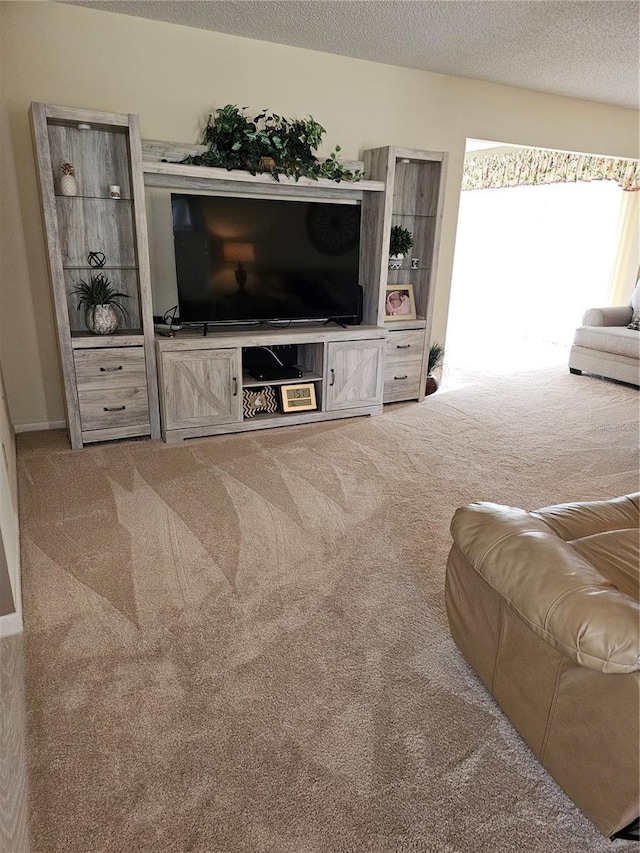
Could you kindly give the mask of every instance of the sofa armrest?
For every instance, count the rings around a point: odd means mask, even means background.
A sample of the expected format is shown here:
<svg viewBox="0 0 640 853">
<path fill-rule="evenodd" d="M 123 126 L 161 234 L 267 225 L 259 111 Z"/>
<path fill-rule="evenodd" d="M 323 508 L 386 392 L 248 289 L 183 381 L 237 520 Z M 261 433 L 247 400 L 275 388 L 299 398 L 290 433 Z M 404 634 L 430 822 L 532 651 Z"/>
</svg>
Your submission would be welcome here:
<svg viewBox="0 0 640 853">
<path fill-rule="evenodd" d="M 633 314 L 632 308 L 628 306 L 616 306 L 612 307 L 592 308 L 586 311 L 581 322 L 583 326 L 627 326 L 631 321 Z"/>
<path fill-rule="evenodd" d="M 457 510 L 452 519 L 451 530 L 454 540 L 476 572 L 489 584 L 536 634 L 561 653 L 581 666 L 605 673 L 626 673 L 640 669 L 640 607 L 631 597 L 619 591 L 590 564 L 554 533 L 544 521 L 523 510 L 489 503 L 477 503 Z"/>
</svg>

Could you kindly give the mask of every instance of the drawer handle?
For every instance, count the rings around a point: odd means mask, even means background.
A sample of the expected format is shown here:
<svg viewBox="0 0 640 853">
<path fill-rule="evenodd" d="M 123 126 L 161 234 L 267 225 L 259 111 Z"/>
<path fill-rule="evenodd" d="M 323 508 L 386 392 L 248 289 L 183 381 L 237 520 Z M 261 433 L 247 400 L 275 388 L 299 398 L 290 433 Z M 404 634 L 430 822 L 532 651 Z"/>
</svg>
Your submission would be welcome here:
<svg viewBox="0 0 640 853">
<path fill-rule="evenodd" d="M 335 383 L 335 371 L 332 367 L 332 369 L 330 369 L 330 373 L 331 377 L 330 386 L 331 388 Z"/>
<path fill-rule="evenodd" d="M 238 395 L 238 381 L 236 377 L 232 377 L 233 387 L 233 395 L 234 397 Z"/>
<path fill-rule="evenodd" d="M 396 348 L 401 349 L 410 348 L 411 345 L 410 344 L 402 345 L 398 345 L 397 343 Z"/>
<path fill-rule="evenodd" d="M 107 412 L 124 411 L 126 408 L 125 404 L 121 406 L 115 407 L 105 407 L 104 406 L 103 411 Z"/>
<path fill-rule="evenodd" d="M 119 371 L 123 370 L 123 366 L 121 365 L 117 367 L 100 367 L 100 372 L 112 372 Z"/>
<path fill-rule="evenodd" d="M 408 375 L 404 374 L 406 375 L 398 376 L 394 376 L 394 379 L 397 380 L 404 380 L 408 378 Z"/>
</svg>

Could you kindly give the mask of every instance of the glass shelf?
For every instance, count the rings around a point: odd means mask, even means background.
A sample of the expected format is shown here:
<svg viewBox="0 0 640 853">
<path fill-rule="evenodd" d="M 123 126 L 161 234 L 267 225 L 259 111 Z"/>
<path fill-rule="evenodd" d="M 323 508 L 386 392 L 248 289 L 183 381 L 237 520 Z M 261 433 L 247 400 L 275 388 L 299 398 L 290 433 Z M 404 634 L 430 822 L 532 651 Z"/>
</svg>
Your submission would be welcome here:
<svg viewBox="0 0 640 853">
<path fill-rule="evenodd" d="M 96 274 L 106 270 L 130 270 L 134 271 L 138 270 L 138 266 L 130 265 L 111 266 L 109 265 L 98 267 L 88 265 L 76 266 L 69 266 L 63 265 L 63 270 L 74 271 L 91 270 L 95 270 Z"/>
<path fill-rule="evenodd" d="M 429 271 L 430 267 L 421 265 L 416 267 L 412 267 L 406 265 L 399 268 L 387 268 L 387 273 L 403 273 L 412 272 Z"/>
<path fill-rule="evenodd" d="M 129 198 L 112 198 L 109 196 L 91 196 L 78 194 L 73 196 L 65 195 L 61 193 L 56 193 L 55 198 L 68 199 L 95 200 L 106 201 L 111 201 L 115 203 L 122 202 L 133 203 L 133 199 Z"/>
<path fill-rule="evenodd" d="M 75 339 L 83 338 L 87 338 L 91 340 L 99 340 L 105 337 L 143 336 L 143 332 L 140 327 L 132 328 L 120 328 L 106 336 L 104 336 L 93 334 L 85 330 L 79 331 L 71 331 L 71 337 Z"/>
<path fill-rule="evenodd" d="M 435 214 L 425 214 L 396 212 L 392 212 L 392 217 L 403 218 L 433 219 L 436 218 Z"/>
</svg>

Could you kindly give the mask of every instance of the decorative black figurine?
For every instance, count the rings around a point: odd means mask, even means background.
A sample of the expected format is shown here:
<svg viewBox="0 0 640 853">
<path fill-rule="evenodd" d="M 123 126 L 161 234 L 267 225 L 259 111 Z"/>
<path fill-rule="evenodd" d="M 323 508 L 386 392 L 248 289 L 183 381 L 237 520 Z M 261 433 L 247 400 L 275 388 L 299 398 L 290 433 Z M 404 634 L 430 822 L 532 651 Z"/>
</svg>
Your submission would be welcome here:
<svg viewBox="0 0 640 853">
<path fill-rule="evenodd" d="M 106 257 L 104 253 L 100 252 L 93 252 L 93 251 L 88 254 L 87 258 L 88 264 L 92 267 L 97 268 L 103 268 L 106 262 Z"/>
</svg>

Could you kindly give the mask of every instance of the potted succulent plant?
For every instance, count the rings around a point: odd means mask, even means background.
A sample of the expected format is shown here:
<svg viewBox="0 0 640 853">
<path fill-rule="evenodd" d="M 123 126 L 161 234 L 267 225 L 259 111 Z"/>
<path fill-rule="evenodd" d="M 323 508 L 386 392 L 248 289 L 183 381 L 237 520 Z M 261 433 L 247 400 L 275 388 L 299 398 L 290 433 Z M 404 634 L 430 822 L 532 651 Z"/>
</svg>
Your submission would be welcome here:
<svg viewBox="0 0 640 853">
<path fill-rule="evenodd" d="M 432 374 L 436 369 L 441 366 L 444 355 L 444 348 L 439 342 L 434 342 L 430 347 L 428 356 L 427 375 L 425 394 L 428 396 L 434 393 L 438 390 L 439 384 L 438 379 Z"/>
<path fill-rule="evenodd" d="M 124 320 L 129 316 L 120 299 L 129 298 L 128 294 L 116 291 L 108 278 L 100 274 L 91 277 L 90 282 L 81 281 L 72 293 L 79 295 L 77 309 L 85 309 L 85 322 L 89 331 L 95 334 L 112 334 L 118 327 L 119 320 L 118 311 Z"/>
<path fill-rule="evenodd" d="M 405 254 L 409 251 L 413 244 L 413 238 L 411 232 L 407 229 L 399 225 L 395 225 L 391 227 L 389 250 L 389 269 L 401 269 Z"/>
</svg>

